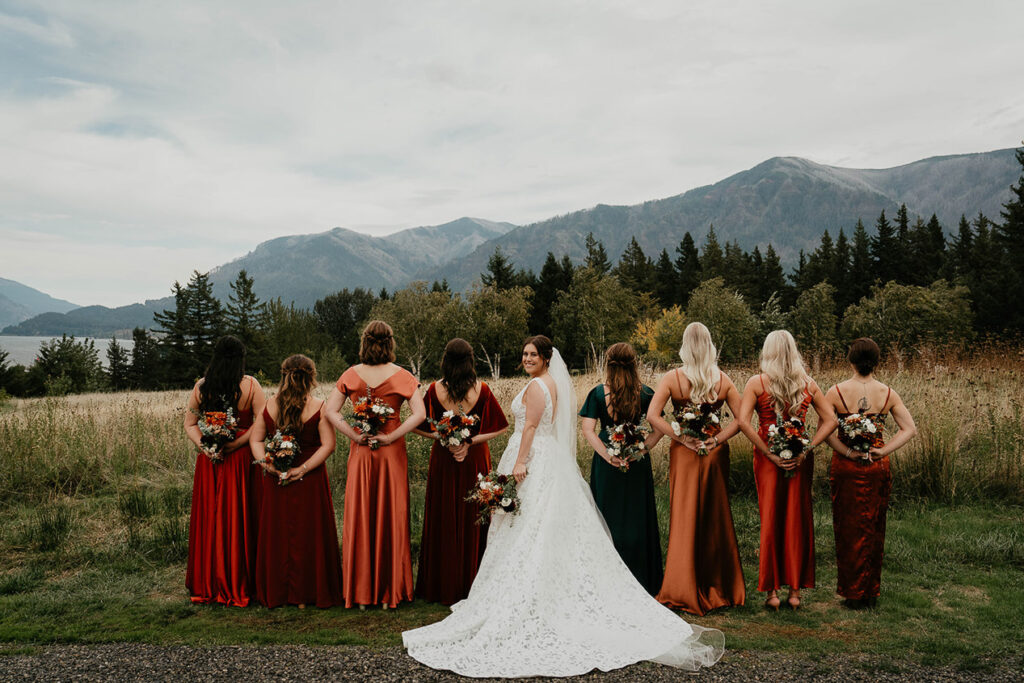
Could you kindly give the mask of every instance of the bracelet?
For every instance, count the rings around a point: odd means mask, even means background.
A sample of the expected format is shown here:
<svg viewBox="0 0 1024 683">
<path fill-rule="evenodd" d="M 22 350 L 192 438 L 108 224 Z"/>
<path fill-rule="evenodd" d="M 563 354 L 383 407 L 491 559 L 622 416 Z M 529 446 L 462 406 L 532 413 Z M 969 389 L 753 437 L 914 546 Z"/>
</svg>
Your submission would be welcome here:
<svg viewBox="0 0 1024 683">
<path fill-rule="evenodd" d="M 716 434 L 713 438 L 714 438 L 715 447 L 719 446 L 720 444 L 719 438 Z"/>
<path fill-rule="evenodd" d="M 845 456 L 848 459 L 853 459 L 851 458 L 852 452 L 852 447 L 853 446 L 849 447 L 847 452 Z"/>
</svg>

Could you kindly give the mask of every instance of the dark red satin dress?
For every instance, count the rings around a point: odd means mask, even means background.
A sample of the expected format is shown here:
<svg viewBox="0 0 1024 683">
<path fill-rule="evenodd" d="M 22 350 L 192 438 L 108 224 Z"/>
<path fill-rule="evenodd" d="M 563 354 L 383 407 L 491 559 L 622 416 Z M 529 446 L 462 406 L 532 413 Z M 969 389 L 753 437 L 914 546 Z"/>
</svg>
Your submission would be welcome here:
<svg viewBox="0 0 1024 683">
<path fill-rule="evenodd" d="M 887 512 L 891 488 L 890 460 L 887 456 L 870 463 L 859 459 L 853 460 L 833 451 L 829 478 L 830 482 L 837 564 L 837 593 L 846 599 L 865 600 L 879 597 Z M 838 414 L 840 420 L 851 414 L 840 392 L 840 398 L 848 412 Z M 878 425 L 885 420 L 886 412 L 877 414 Z M 839 439 L 845 443 L 843 432 L 839 430 Z"/>
<path fill-rule="evenodd" d="M 753 464 L 760 516 L 760 540 L 758 590 L 762 592 L 776 591 L 783 586 L 798 589 L 815 587 L 815 558 L 811 493 L 814 461 L 812 457 L 806 458 L 793 477 L 789 477 L 764 454 L 754 448 Z M 759 434 L 763 440 L 768 441 L 767 428 L 777 420 L 772 396 L 765 390 L 757 398 Z M 812 402 L 812 394 L 805 388 L 805 396 L 795 410 L 784 410 L 783 418 L 797 417 L 803 420 Z"/>
<path fill-rule="evenodd" d="M 279 485 L 277 475 L 262 475 L 255 585 L 257 601 L 268 608 L 287 604 L 308 604 L 323 608 L 342 604 L 340 552 L 330 485 L 325 466 L 318 466 L 298 480 L 284 486 Z M 301 451 L 292 466 L 297 467 L 310 458 L 321 446 L 318 426 L 323 406 L 304 423 L 297 437 Z M 274 434 L 278 427 L 265 409 L 263 415 L 268 435 Z"/>
<path fill-rule="evenodd" d="M 343 538 L 343 593 L 346 607 L 384 604 L 394 608 L 400 601 L 413 601 L 414 593 L 411 559 L 408 461 L 405 438 L 374 450 L 368 446 L 351 443 L 347 469 L 344 505 Z M 402 368 L 371 390 L 372 396 L 383 400 L 397 411 L 382 430 L 387 434 L 400 426 L 399 412 L 402 404 L 410 398 L 420 385 L 414 376 Z M 355 370 L 351 367 L 337 380 L 337 389 L 356 402 L 367 394 L 368 387 Z"/>
<path fill-rule="evenodd" d="M 247 443 L 225 457 L 222 462 L 214 463 L 204 454 L 197 455 L 192 495 L 189 529 L 189 548 L 186 575 L 186 586 L 194 603 L 218 603 L 235 606 L 247 606 L 252 596 L 252 583 L 256 549 L 256 529 L 257 495 L 251 450 Z M 255 386 L 253 382 L 249 395 L 242 403 L 249 406 L 235 413 L 239 428 L 247 431 L 253 424 L 251 401 Z"/>
<path fill-rule="evenodd" d="M 487 474 L 492 466 L 487 442 L 471 446 L 464 461 L 458 463 L 445 446 L 434 440 L 431 450 L 425 498 L 424 517 L 416 587 L 416 597 L 450 606 L 467 596 L 485 550 L 488 525 L 476 525 L 479 509 L 478 504 L 466 502 L 465 498 L 476 485 L 477 474 Z M 479 417 L 479 423 L 471 429 L 472 435 L 492 433 L 506 428 L 508 423 L 500 405 L 486 383 L 482 383 L 479 397 L 468 413 Z M 428 418 L 439 420 L 446 409 L 438 400 L 434 382 L 428 388 L 425 399 Z M 426 432 L 433 429 L 427 421 L 419 428 Z"/>
</svg>

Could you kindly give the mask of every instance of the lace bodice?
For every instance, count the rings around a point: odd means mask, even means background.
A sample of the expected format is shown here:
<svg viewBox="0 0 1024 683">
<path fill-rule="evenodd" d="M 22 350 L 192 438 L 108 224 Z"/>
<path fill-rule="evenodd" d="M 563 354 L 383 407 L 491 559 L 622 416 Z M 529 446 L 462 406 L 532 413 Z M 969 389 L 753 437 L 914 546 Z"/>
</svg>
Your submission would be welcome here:
<svg viewBox="0 0 1024 683">
<path fill-rule="evenodd" d="M 527 390 L 532 383 L 537 382 L 545 394 L 545 408 L 536 432 L 536 436 L 554 436 L 553 407 L 552 397 L 548 388 L 544 381 L 538 378 L 533 378 L 516 396 L 513 400 L 511 406 L 515 422 L 514 434 L 520 435 L 525 428 L 526 420 L 526 407 L 523 399 Z"/>
</svg>

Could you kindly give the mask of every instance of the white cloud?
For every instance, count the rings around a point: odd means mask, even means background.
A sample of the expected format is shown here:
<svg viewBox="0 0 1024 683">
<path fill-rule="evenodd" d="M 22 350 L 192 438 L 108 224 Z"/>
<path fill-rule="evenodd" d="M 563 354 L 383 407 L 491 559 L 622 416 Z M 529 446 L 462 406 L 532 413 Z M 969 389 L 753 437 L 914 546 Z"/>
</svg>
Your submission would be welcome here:
<svg viewBox="0 0 1024 683">
<path fill-rule="evenodd" d="M 774 155 L 798 155 L 837 165 L 881 167 L 932 156 L 1018 145 L 1024 128 L 1024 102 L 1017 30 L 1024 12 L 1017 2 L 965 3 L 661 2 L 429 2 L 171 3 L 157 4 L 64 1 L 6 9 L 0 19 L 0 239 L 24 269 L 1 273 L 64 298 L 114 305 L 166 294 L 171 281 L 243 254 L 260 241 L 284 234 L 326 230 L 336 225 L 377 233 L 471 215 L 523 223 L 600 203 L 630 203 L 673 194 L 726 177 Z M 97 248 L 135 262 L 158 261 L 131 274 L 132 289 L 73 253 L 94 254 Z M 23 234 L 51 235 L 67 248 L 60 274 L 40 266 L 49 256 Z"/>
</svg>

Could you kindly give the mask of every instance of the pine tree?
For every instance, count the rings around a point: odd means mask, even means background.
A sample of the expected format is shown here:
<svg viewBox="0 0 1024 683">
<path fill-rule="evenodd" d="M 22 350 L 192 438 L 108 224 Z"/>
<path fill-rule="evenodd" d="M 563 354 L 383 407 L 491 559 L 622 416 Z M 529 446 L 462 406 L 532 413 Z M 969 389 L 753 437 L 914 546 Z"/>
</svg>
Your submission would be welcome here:
<svg viewBox="0 0 1024 683">
<path fill-rule="evenodd" d="M 156 382 L 175 387 L 184 386 L 195 377 L 190 346 L 187 340 L 187 318 L 190 294 L 189 290 L 176 281 L 171 288 L 174 299 L 174 307 L 153 314 L 160 338 L 159 344 L 162 361 L 160 365 L 161 376 Z"/>
<path fill-rule="evenodd" d="M 247 351 L 247 369 L 254 371 L 265 370 L 265 366 L 274 360 L 266 357 L 266 347 L 265 334 L 269 319 L 266 304 L 260 300 L 254 291 L 254 278 L 250 277 L 245 269 L 241 269 L 230 286 L 229 302 L 225 311 L 225 323 L 227 332 L 236 336 L 243 342 Z"/>
<path fill-rule="evenodd" d="M 700 257 L 700 273 L 701 281 L 705 281 L 717 277 L 726 278 L 723 252 L 714 230 L 711 224 Z"/>
<path fill-rule="evenodd" d="M 609 260 L 603 243 L 596 239 L 591 231 L 587 236 L 585 242 L 586 251 L 585 266 L 600 274 L 608 273 L 611 269 L 611 264 Z"/>
<path fill-rule="evenodd" d="M 874 279 L 879 280 L 883 284 L 896 279 L 900 275 L 901 265 L 898 261 L 899 246 L 897 236 L 891 223 L 887 219 L 883 209 L 876 223 L 876 233 L 871 242 L 871 253 Z"/>
<path fill-rule="evenodd" d="M 1016 159 L 1023 169 L 1016 185 L 1011 187 L 1011 199 L 1003 205 L 1001 212 L 1002 223 L 994 227 L 993 234 L 994 241 L 999 247 L 1003 256 L 1001 260 L 1005 271 L 1005 284 L 1007 293 L 1013 292 L 1020 293 L 1024 287 L 1024 148 L 1016 150 Z M 1010 296 L 1008 300 L 1007 312 L 1009 329 L 1019 332 L 1024 331 L 1024 300 L 1019 296 Z"/>
<path fill-rule="evenodd" d="M 687 231 L 675 251 L 677 255 L 674 265 L 677 275 L 678 289 L 676 293 L 676 302 L 685 307 L 691 292 L 699 285 L 701 272 L 699 253 L 691 234 Z"/>
<path fill-rule="evenodd" d="M 848 284 L 851 256 L 851 246 L 842 228 L 840 228 L 835 244 L 834 256 L 830 269 L 829 282 L 836 287 L 835 297 L 839 311 L 845 310 L 845 306 L 853 302 L 849 297 Z"/>
<path fill-rule="evenodd" d="M 516 285 L 516 273 L 513 265 L 498 245 L 488 261 L 486 273 L 481 274 L 481 281 L 486 286 L 492 286 L 499 290 L 508 289 Z"/>
<path fill-rule="evenodd" d="M 789 293 L 780 259 L 772 244 L 769 244 L 765 253 L 760 282 L 761 291 L 760 296 L 762 301 L 766 304 L 773 295 L 777 295 L 780 299 L 785 299 Z"/>
<path fill-rule="evenodd" d="M 951 240 L 948 256 L 945 263 L 944 275 L 947 279 L 966 278 L 971 270 L 971 262 L 973 250 L 973 230 L 970 223 L 965 216 L 961 215 L 957 235 Z"/>
<path fill-rule="evenodd" d="M 874 271 L 871 253 L 871 243 L 862 221 L 858 220 L 854 230 L 849 281 L 849 295 L 854 303 L 870 293 L 870 288 L 874 281 Z"/>
<path fill-rule="evenodd" d="M 209 274 L 194 271 L 187 286 L 189 290 L 186 324 L 186 341 L 190 344 L 194 366 L 194 379 L 202 374 L 208 364 L 215 342 L 223 334 L 224 324 L 224 314 L 219 300 L 214 296 L 212 283 L 209 278 Z"/>
<path fill-rule="evenodd" d="M 980 329 L 992 332 L 1004 332 L 1009 326 L 1010 320 L 1007 309 L 1008 292 L 1006 288 L 1007 272 L 1003 266 L 1002 259 L 997 257 L 998 249 L 994 235 L 993 224 L 984 214 L 980 213 L 973 225 L 974 231 L 970 261 L 970 270 L 967 278 L 976 326 Z"/>
<path fill-rule="evenodd" d="M 568 289 L 571 282 L 573 266 L 566 256 L 561 263 L 555 257 L 553 253 L 549 251 L 542 267 L 536 288 L 528 324 L 530 333 L 551 336 L 551 308 L 558 297 L 559 293 Z"/>
<path fill-rule="evenodd" d="M 106 351 L 106 356 L 108 361 L 108 365 L 106 373 L 110 387 L 115 391 L 121 391 L 129 388 L 130 384 L 130 362 L 128 353 L 125 350 L 117 341 L 117 339 L 112 337 Z"/>
<path fill-rule="evenodd" d="M 129 371 L 129 381 L 132 389 L 155 389 L 161 387 L 161 378 L 167 374 L 161 368 L 160 349 L 156 340 L 143 328 L 135 327 L 132 334 L 133 343 Z"/>
<path fill-rule="evenodd" d="M 622 285 L 637 293 L 653 291 L 654 267 L 651 261 L 645 254 L 634 236 L 631 239 L 614 270 L 614 274 Z"/>
<path fill-rule="evenodd" d="M 893 263 L 895 264 L 894 279 L 900 282 L 908 282 L 910 278 L 914 277 L 912 257 L 910 224 L 907 207 L 904 202 L 898 210 L 896 217 L 896 239 L 895 243 L 896 249 L 893 255 Z"/>
<path fill-rule="evenodd" d="M 679 284 L 675 267 L 666 249 L 662 249 L 657 262 L 654 267 L 654 273 L 653 293 L 659 304 L 664 308 L 668 308 L 676 303 L 676 295 L 679 288 Z"/>
</svg>

